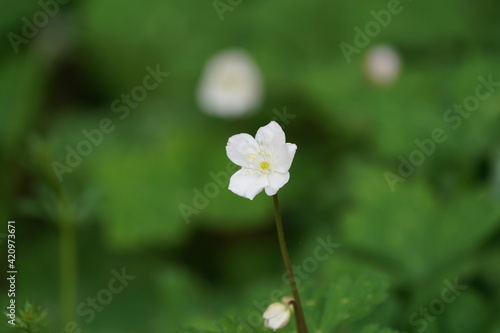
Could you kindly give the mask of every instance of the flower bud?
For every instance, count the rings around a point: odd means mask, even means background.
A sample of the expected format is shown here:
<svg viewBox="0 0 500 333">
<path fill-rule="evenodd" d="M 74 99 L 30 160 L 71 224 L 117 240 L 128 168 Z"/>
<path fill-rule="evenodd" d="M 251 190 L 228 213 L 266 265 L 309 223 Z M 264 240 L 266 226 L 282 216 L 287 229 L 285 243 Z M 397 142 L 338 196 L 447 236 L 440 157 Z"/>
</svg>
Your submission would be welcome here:
<svg viewBox="0 0 500 333">
<path fill-rule="evenodd" d="M 291 312 L 291 306 L 289 301 L 286 305 L 280 302 L 276 302 L 269 305 L 269 306 L 264 313 L 262 318 L 266 319 L 264 323 L 265 327 L 270 328 L 274 330 L 280 329 L 287 325 L 289 321 Z"/>
</svg>

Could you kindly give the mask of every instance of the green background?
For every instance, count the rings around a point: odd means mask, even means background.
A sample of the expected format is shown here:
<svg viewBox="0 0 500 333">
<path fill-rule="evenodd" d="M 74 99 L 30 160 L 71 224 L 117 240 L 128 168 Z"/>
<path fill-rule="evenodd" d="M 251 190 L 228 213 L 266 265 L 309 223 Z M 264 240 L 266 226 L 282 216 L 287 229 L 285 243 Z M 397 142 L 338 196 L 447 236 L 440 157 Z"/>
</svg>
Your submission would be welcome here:
<svg viewBox="0 0 500 333">
<path fill-rule="evenodd" d="M 319 237 L 340 244 L 328 258 L 310 267 L 301 289 L 310 325 L 326 332 L 390 332 L 368 324 L 409 332 L 500 332 L 500 213 L 500 93 L 495 89 L 455 130 L 442 118 L 446 111 L 475 93 L 480 76 L 500 81 L 500 6 L 494 0 L 418 0 L 401 2 L 401 11 L 347 63 L 339 45 L 343 42 L 354 45 L 355 30 L 374 20 L 370 12 L 385 10 L 389 1 L 288 1 L 266 0 L 222 2 L 231 8 L 219 16 L 212 1 L 120 1 L 76 0 L 50 8 L 55 14 L 30 38 L 13 48 L 8 34 L 23 36 L 24 23 L 45 10 L 38 2 L 0 1 L 0 119 L 1 175 L 0 230 L 2 253 L 6 248 L 7 220 L 16 220 L 17 305 L 29 300 L 48 310 L 48 332 L 63 332 L 60 263 L 65 247 L 59 220 L 69 218 L 76 231 L 76 304 L 80 304 L 107 288 L 115 270 L 125 269 L 134 279 L 87 324 L 87 316 L 74 315 L 82 332 L 174 332 L 181 326 L 218 332 L 234 324 L 214 324 L 226 316 L 253 321 L 271 301 L 273 289 L 289 295 L 275 232 L 271 198 L 261 193 L 252 202 L 232 194 L 223 183 L 210 198 L 199 198 L 214 181 L 209 173 L 216 173 L 227 184 L 226 140 L 234 133 L 254 133 L 286 109 L 290 119 L 278 119 L 289 141 L 298 145 L 289 183 L 279 192 L 291 259 L 298 266 L 313 260 Z M 205 62 L 217 52 L 238 46 L 251 55 L 264 75 L 264 102 L 254 115 L 232 120 L 208 116 L 196 103 L 196 90 Z M 389 87 L 374 86 L 363 74 L 363 60 L 368 49 L 383 42 L 399 50 L 403 64 L 399 79 Z M 74 149 L 85 137 L 81 131 L 97 129 L 103 118 L 110 118 L 115 128 L 60 182 L 54 181 L 53 161 L 64 163 L 68 146 Z M 400 154 L 406 159 L 418 148 L 414 141 L 430 139 L 435 128 L 442 128 L 448 138 L 392 191 L 384 176 L 387 171 L 397 174 Z M 147 66 L 171 73 L 123 121 L 111 109 L 112 102 L 143 82 Z M 457 280 L 467 288 L 438 315 L 427 321 L 419 309 L 437 305 L 447 282 Z M 197 210 L 186 220 L 180 212 L 184 204 Z M 7 303 L 7 284 L 1 283 L 2 310 Z M 2 259 L 0 278 L 6 282 L 6 259 Z M 293 323 L 283 331 L 293 332 Z"/>
</svg>

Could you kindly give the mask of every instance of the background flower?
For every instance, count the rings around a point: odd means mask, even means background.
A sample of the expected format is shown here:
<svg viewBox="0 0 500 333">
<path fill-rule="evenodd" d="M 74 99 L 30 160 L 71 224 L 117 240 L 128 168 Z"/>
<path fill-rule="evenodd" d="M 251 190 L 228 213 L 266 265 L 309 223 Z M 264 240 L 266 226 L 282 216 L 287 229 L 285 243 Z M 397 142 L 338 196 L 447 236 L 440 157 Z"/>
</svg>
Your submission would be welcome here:
<svg viewBox="0 0 500 333">
<path fill-rule="evenodd" d="M 395 82 L 399 75 L 401 70 L 401 57 L 394 47 L 382 44 L 373 47 L 368 52 L 365 57 L 364 69 L 369 80 L 376 85 L 384 86 L 386 85 L 390 85 Z"/>
<path fill-rule="evenodd" d="M 256 64 L 250 56 L 245 51 L 237 49 L 233 49 L 220 52 L 207 62 L 200 81 L 197 94 L 199 106 L 209 114 L 231 118 L 238 117 L 256 110 L 261 103 L 262 99 L 262 79 L 261 74 Z"/>
</svg>

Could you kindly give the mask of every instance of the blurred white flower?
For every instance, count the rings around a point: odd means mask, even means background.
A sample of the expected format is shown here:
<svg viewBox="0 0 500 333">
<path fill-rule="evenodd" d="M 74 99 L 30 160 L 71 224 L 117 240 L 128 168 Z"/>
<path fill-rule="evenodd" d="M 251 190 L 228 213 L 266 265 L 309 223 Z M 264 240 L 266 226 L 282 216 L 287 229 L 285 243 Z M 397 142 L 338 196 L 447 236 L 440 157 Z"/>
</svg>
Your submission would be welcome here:
<svg viewBox="0 0 500 333">
<path fill-rule="evenodd" d="M 264 320 L 264 326 L 272 329 L 275 331 L 282 328 L 286 326 L 289 321 L 291 315 L 293 299 L 289 297 L 285 297 L 281 300 L 284 302 L 278 302 L 270 304 L 266 310 L 263 315 Z"/>
<path fill-rule="evenodd" d="M 286 143 L 285 134 L 281 127 L 274 120 L 267 125 L 258 129 L 255 139 L 249 134 L 238 134 L 229 138 L 226 148 L 227 155 L 232 162 L 243 167 L 230 178 L 229 189 L 236 194 L 251 200 L 264 189 L 267 195 L 271 196 L 276 194 L 278 190 L 286 184 L 290 177 L 289 171 L 297 148 L 296 144 Z"/>
<path fill-rule="evenodd" d="M 364 66 L 365 66 L 365 72 L 369 80 L 376 85 L 385 86 L 391 85 L 399 76 L 401 68 L 401 59 L 399 54 L 393 47 L 386 45 L 377 45 L 370 49 L 370 51 L 366 54 Z"/>
<path fill-rule="evenodd" d="M 217 54 L 207 62 L 198 87 L 197 97 L 200 107 L 208 113 L 217 116 L 232 118 L 241 116 L 255 110 L 261 103 L 263 86 L 261 74 L 259 68 L 253 60 L 246 52 L 236 49 L 231 49 Z"/>
</svg>

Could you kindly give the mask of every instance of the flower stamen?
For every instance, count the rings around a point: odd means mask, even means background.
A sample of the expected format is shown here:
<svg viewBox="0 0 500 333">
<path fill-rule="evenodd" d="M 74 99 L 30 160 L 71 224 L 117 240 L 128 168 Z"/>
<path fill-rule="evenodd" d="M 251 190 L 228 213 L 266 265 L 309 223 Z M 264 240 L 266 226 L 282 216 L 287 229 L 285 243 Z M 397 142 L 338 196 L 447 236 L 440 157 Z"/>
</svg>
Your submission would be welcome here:
<svg viewBox="0 0 500 333">
<path fill-rule="evenodd" d="M 260 164 L 260 168 L 264 171 L 268 170 L 270 167 L 270 166 L 269 162 L 265 161 L 262 161 Z"/>
<path fill-rule="evenodd" d="M 290 177 L 289 170 L 297 148 L 296 144 L 286 143 L 285 134 L 279 124 L 272 120 L 268 125 L 260 128 L 254 138 L 247 134 L 243 133 L 235 135 L 229 138 L 226 148 L 227 155 L 231 161 L 241 167 L 231 178 L 229 184 L 229 190 L 243 197 L 251 200 L 264 189 L 268 196 L 274 196 L 288 181 Z"/>
</svg>

